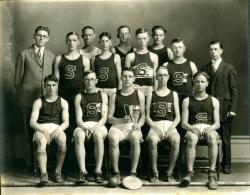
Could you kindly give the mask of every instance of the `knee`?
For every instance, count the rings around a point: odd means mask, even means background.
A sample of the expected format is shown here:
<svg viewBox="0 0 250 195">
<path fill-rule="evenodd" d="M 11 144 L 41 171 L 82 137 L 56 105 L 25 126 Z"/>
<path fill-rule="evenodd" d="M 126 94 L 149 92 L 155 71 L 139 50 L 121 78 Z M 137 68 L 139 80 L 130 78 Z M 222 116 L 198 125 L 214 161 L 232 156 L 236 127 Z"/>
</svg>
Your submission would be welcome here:
<svg viewBox="0 0 250 195">
<path fill-rule="evenodd" d="M 140 142 L 140 135 L 135 132 L 133 132 L 132 134 L 131 132 L 130 143 L 133 145 L 141 143 Z"/>
<path fill-rule="evenodd" d="M 58 141 L 57 142 L 59 146 L 66 146 L 66 136 L 64 132 L 61 132 L 58 136 Z"/>
<path fill-rule="evenodd" d="M 78 144 L 83 143 L 85 139 L 85 133 L 82 129 L 78 128 L 74 131 L 74 135 L 75 143 Z"/>
<path fill-rule="evenodd" d="M 119 145 L 119 136 L 117 134 L 113 133 L 112 133 L 108 135 L 109 141 L 109 146 L 115 148 L 113 147 L 118 147 Z"/>
<path fill-rule="evenodd" d="M 172 146 L 176 147 L 179 146 L 180 142 L 180 136 L 177 132 L 176 134 L 174 134 L 170 140 L 171 147 Z"/>
<path fill-rule="evenodd" d="M 38 147 L 44 147 L 45 149 L 47 142 L 47 141 L 44 135 L 40 134 L 42 135 L 37 135 L 36 133 L 36 136 L 35 141 Z"/>
<path fill-rule="evenodd" d="M 98 132 L 95 132 L 93 135 L 94 142 L 97 143 L 98 142 L 99 143 L 103 141 L 104 139 L 104 135 L 103 137 L 102 133 Z"/>
<path fill-rule="evenodd" d="M 211 133 L 207 135 L 207 140 L 208 144 L 217 144 L 217 134 L 215 133 Z"/>
<path fill-rule="evenodd" d="M 195 135 L 195 134 L 188 132 L 187 131 L 186 137 L 187 145 L 191 147 L 195 147 L 198 141 L 198 136 Z"/>
<path fill-rule="evenodd" d="M 155 137 L 151 136 L 148 138 L 149 148 L 151 149 L 155 149 L 157 147 L 158 141 Z"/>
</svg>

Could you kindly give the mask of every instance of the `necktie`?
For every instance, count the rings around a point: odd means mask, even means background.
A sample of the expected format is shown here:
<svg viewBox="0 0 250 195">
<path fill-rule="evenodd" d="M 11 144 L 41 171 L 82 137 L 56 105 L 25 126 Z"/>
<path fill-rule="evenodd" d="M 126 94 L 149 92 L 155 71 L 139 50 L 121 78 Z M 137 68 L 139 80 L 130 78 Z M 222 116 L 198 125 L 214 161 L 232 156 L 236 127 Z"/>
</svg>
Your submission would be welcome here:
<svg viewBox="0 0 250 195">
<path fill-rule="evenodd" d="M 42 56 L 41 50 L 40 47 L 37 52 L 37 56 L 40 61 Z"/>
</svg>

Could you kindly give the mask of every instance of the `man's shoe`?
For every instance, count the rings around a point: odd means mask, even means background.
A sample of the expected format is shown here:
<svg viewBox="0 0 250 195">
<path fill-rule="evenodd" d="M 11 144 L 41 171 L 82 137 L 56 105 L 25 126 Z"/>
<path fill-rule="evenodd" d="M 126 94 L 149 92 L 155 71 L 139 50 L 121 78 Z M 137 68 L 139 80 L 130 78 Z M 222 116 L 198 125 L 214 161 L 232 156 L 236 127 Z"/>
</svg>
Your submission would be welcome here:
<svg viewBox="0 0 250 195">
<path fill-rule="evenodd" d="M 194 174 L 194 172 L 190 172 L 192 171 L 188 172 L 186 176 L 182 178 L 182 179 L 180 183 L 181 187 L 187 187 L 191 182 L 192 178 Z"/>
<path fill-rule="evenodd" d="M 121 179 L 120 174 L 119 172 L 115 172 L 113 175 L 113 177 L 115 177 L 117 181 L 117 182 L 120 186 L 121 183 Z"/>
<path fill-rule="evenodd" d="M 104 180 L 101 173 L 96 173 L 95 176 L 95 183 L 100 184 L 104 182 Z"/>
<path fill-rule="evenodd" d="M 77 184 L 84 184 L 88 182 L 87 179 L 87 173 L 81 172 L 79 173 L 79 177 L 77 181 Z"/>
<path fill-rule="evenodd" d="M 230 174 L 231 173 L 231 169 L 230 165 L 224 165 L 222 168 L 223 173 L 226 174 Z"/>
<path fill-rule="evenodd" d="M 216 175 L 216 171 L 212 170 L 209 170 L 208 175 L 208 181 L 209 179 L 208 184 L 208 188 L 211 190 L 216 190 L 218 186 L 217 181 Z"/>
<path fill-rule="evenodd" d="M 55 172 L 55 182 L 58 183 L 63 183 L 63 179 L 62 178 L 61 173 L 57 172 Z"/>
<path fill-rule="evenodd" d="M 150 179 L 150 182 L 153 183 L 158 183 L 159 181 L 158 177 L 158 173 L 153 173 Z"/>
<path fill-rule="evenodd" d="M 45 186 L 49 183 L 48 178 L 48 174 L 46 173 L 42 173 L 41 176 L 40 180 L 40 184 L 41 186 Z"/>
<path fill-rule="evenodd" d="M 176 182 L 176 180 L 174 178 L 172 173 L 167 173 L 164 180 L 167 182 L 172 183 Z"/>
</svg>

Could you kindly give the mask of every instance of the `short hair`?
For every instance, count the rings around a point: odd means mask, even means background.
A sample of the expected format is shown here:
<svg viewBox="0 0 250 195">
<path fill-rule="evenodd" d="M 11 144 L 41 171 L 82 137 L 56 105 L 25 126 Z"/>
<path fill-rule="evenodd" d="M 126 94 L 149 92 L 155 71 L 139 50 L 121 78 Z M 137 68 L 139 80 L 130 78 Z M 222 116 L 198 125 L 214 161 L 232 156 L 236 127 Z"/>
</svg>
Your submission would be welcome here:
<svg viewBox="0 0 250 195">
<path fill-rule="evenodd" d="M 53 81 L 57 83 L 59 82 L 58 78 L 55 76 L 57 75 L 51 74 L 46 76 L 45 75 L 44 82 L 45 83 L 49 81 Z"/>
<path fill-rule="evenodd" d="M 210 45 L 217 44 L 219 44 L 220 48 L 223 49 L 223 45 L 222 42 L 215 40 L 214 40 L 210 42 Z"/>
<path fill-rule="evenodd" d="M 95 34 L 95 30 L 94 27 L 90 26 L 85 26 L 82 28 L 82 32 L 83 34 L 86 29 L 90 29 L 94 31 Z"/>
<path fill-rule="evenodd" d="M 181 41 L 184 45 L 184 40 L 179 38 L 175 38 L 171 41 L 171 45 L 175 43 L 180 43 Z"/>
<path fill-rule="evenodd" d="M 90 70 L 88 70 L 83 73 L 83 78 L 86 78 L 89 74 L 93 74 L 92 73 L 96 76 L 96 73 Z"/>
<path fill-rule="evenodd" d="M 66 36 L 66 39 L 68 39 L 68 37 L 72 35 L 76 35 L 79 40 L 79 34 L 76 32 L 68 32 Z"/>
<path fill-rule="evenodd" d="M 144 33 L 148 33 L 147 29 L 143 27 L 141 27 L 137 29 L 135 33 L 136 37 L 138 34 Z"/>
<path fill-rule="evenodd" d="M 122 69 L 121 76 L 123 73 L 123 72 L 127 71 L 132 72 L 135 76 L 135 72 L 133 68 L 130 68 L 126 67 Z"/>
<path fill-rule="evenodd" d="M 35 34 L 39 31 L 46 31 L 48 34 L 49 36 L 50 32 L 50 31 L 48 27 L 44 26 L 40 26 L 36 27 L 36 28 L 34 32 Z"/>
<path fill-rule="evenodd" d="M 156 68 L 156 72 L 157 74 L 158 70 L 163 69 L 168 71 L 168 68 L 165 66 L 159 66 Z"/>
<path fill-rule="evenodd" d="M 103 39 L 101 38 L 104 37 L 104 36 L 109 38 L 110 40 L 111 38 L 111 33 L 107 32 L 103 32 L 99 35 L 99 39 Z"/>
<path fill-rule="evenodd" d="M 117 30 L 117 34 L 119 34 L 120 30 L 123 28 L 127 28 L 129 31 L 130 33 L 131 30 L 129 26 L 125 25 L 122 25 L 118 27 Z"/>
<path fill-rule="evenodd" d="M 209 76 L 206 72 L 202 71 L 199 71 L 193 75 L 193 80 L 196 80 L 194 79 L 201 75 L 205 77 L 207 80 L 208 82 L 210 78 Z"/>
<path fill-rule="evenodd" d="M 162 30 L 164 33 L 164 35 L 167 31 L 164 27 L 160 25 L 155 25 L 157 26 L 153 26 L 151 32 L 152 30 L 152 34 L 155 34 L 153 33 L 157 30 Z"/>
</svg>

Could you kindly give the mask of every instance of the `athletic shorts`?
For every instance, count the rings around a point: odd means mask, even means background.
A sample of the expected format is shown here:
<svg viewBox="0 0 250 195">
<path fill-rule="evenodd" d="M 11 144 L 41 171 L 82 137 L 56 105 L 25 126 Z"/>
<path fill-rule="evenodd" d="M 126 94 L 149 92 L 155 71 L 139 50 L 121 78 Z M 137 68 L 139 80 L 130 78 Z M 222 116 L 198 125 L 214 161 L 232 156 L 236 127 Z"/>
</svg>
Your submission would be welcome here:
<svg viewBox="0 0 250 195">
<path fill-rule="evenodd" d="M 134 84 L 135 88 L 136 89 L 140 91 L 145 95 L 143 96 L 147 96 L 150 92 L 151 94 L 153 90 L 153 87 L 152 86 L 148 86 L 142 85 L 142 86 Z"/>
<path fill-rule="evenodd" d="M 120 124 L 112 125 L 109 131 L 109 134 L 113 132 L 115 132 L 120 134 L 121 140 L 119 141 L 125 140 L 129 140 L 130 138 L 130 136 L 132 132 L 132 125 L 134 124 L 130 123 L 126 123 L 128 124 Z M 141 131 L 137 131 L 140 135 L 140 139 L 142 140 L 142 133 Z"/>
<path fill-rule="evenodd" d="M 163 120 L 159 121 L 154 121 L 154 123 L 161 131 L 162 135 L 163 135 L 165 136 L 162 138 L 159 137 L 160 140 L 164 139 L 168 139 L 168 137 L 172 134 L 167 134 L 168 130 L 171 125 L 172 125 L 173 121 L 166 120 Z M 158 135 L 152 127 L 151 127 L 146 139 L 147 141 L 148 139 L 148 137 L 153 134 L 158 136 Z M 177 133 L 177 130 L 175 129 L 172 131 Z M 166 137 L 165 137 L 166 135 L 168 136 Z"/>
<path fill-rule="evenodd" d="M 84 126 L 91 128 L 95 126 L 97 123 L 98 122 L 92 121 L 86 121 L 88 122 L 84 122 Z M 96 131 L 102 131 L 105 138 L 107 135 L 107 128 L 103 125 L 101 126 L 99 126 L 97 130 L 96 128 Z M 77 136 L 74 134 L 76 134 L 75 132 L 79 129 L 83 130 L 79 127 L 78 127 L 74 130 L 73 137 Z M 92 132 L 89 130 L 90 135 L 86 137 L 90 137 L 92 136 L 94 132 Z"/>
<path fill-rule="evenodd" d="M 42 123 L 44 124 L 40 124 L 43 128 L 47 130 L 49 134 L 50 134 L 59 127 L 59 125 L 54 123 Z M 36 141 L 36 131 L 33 136 L 33 141 Z"/>
<path fill-rule="evenodd" d="M 116 93 L 117 89 L 116 88 L 98 88 L 98 90 L 107 94 L 109 98 L 110 97 L 112 97 L 110 96 L 114 93 Z"/>
</svg>

